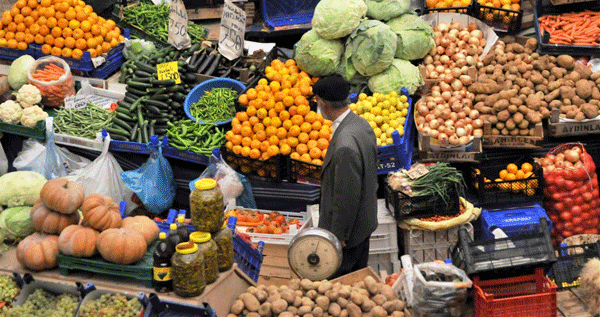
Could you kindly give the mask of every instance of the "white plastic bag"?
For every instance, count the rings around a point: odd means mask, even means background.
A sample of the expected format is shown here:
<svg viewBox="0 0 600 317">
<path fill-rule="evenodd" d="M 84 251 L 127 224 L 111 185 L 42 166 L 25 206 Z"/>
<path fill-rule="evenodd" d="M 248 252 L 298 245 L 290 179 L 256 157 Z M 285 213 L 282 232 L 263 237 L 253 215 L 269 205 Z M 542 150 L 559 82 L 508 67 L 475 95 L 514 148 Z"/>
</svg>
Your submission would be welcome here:
<svg viewBox="0 0 600 317">
<path fill-rule="evenodd" d="M 108 134 L 104 140 L 103 149 L 101 153 L 90 165 L 71 174 L 66 178 L 77 183 L 83 187 L 86 195 L 97 194 L 110 197 L 116 202 L 127 202 L 126 215 L 137 206 L 130 200 L 133 192 L 126 187 L 123 182 L 120 175 L 123 171 L 119 164 L 112 154 L 108 152 L 110 140 L 110 136 Z"/>
<path fill-rule="evenodd" d="M 16 170 L 25 170 L 38 172 L 43 175 L 48 179 L 54 179 L 66 176 L 89 165 L 91 161 L 81 156 L 71 153 L 68 149 L 59 147 L 54 142 L 53 119 L 50 117 L 46 119 L 46 133 L 47 139 L 45 145 L 36 140 L 28 139 L 24 141 L 22 149 L 18 154 L 13 163 Z"/>
<path fill-rule="evenodd" d="M 212 154 L 209 160 L 209 164 L 202 174 L 200 175 L 199 179 L 204 178 L 211 178 L 217 181 L 217 184 L 223 195 L 224 205 L 227 205 L 232 199 L 234 200 L 242 194 L 244 190 L 244 187 L 236 171 L 229 166 L 222 158 L 219 158 Z"/>
<path fill-rule="evenodd" d="M 0 144 L 0 176 L 8 172 L 8 160 L 6 156 L 5 152 L 1 143 Z M 0 132 L 0 139 L 2 138 L 2 134 Z"/>
</svg>

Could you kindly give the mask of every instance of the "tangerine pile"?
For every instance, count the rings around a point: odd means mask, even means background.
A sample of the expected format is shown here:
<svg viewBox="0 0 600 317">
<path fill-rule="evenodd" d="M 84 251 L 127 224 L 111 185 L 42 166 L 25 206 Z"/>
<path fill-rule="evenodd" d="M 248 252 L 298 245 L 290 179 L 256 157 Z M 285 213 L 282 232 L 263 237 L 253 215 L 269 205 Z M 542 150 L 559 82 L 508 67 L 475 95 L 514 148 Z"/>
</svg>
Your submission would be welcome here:
<svg viewBox="0 0 600 317">
<path fill-rule="evenodd" d="M 457 7 L 467 7 L 471 5 L 471 0 L 426 0 L 426 4 L 428 8 L 438 8 Z"/>
<path fill-rule="evenodd" d="M 319 114 L 310 110 L 308 96 L 312 95 L 312 86 L 318 78 L 312 78 L 305 72 L 300 70 L 293 59 L 288 59 L 285 63 L 275 58 L 265 70 L 266 77 L 259 80 L 255 88 L 248 89 L 247 93 L 239 96 L 238 100 L 241 105 L 246 106 L 246 110 L 237 113 L 232 122 L 232 129 L 226 133 L 226 146 L 235 153 L 254 159 L 265 160 L 279 154 L 288 155 L 292 158 L 321 165 L 326 153 L 332 132 L 331 121 L 325 119 Z"/>
<path fill-rule="evenodd" d="M 74 58 L 78 59 L 83 56 L 83 52 L 88 51 L 92 57 L 98 56 L 116 46 L 125 39 L 114 21 L 101 18 L 93 11 L 92 7 L 81 0 L 43 0 L 39 3 L 35 0 L 17 0 L 10 10 L 3 12 L 0 22 L 0 47 L 7 47 L 13 49 L 26 50 L 29 44 L 34 43 L 41 45 L 41 49 L 44 54 Z"/>
</svg>

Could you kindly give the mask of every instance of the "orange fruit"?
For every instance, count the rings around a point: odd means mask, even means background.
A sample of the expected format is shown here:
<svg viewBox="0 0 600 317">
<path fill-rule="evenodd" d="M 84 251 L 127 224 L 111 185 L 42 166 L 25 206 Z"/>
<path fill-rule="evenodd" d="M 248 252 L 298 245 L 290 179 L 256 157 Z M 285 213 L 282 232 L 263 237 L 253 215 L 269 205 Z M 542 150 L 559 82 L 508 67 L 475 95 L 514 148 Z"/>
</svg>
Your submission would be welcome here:
<svg viewBox="0 0 600 317">
<path fill-rule="evenodd" d="M 36 9 L 34 10 L 33 10 L 31 14 L 29 15 L 33 18 L 34 22 L 38 20 L 40 15 L 39 11 Z"/>
<path fill-rule="evenodd" d="M 59 27 L 55 27 L 51 29 L 51 35 L 56 38 L 61 37 L 62 33 L 62 29 Z"/>
<path fill-rule="evenodd" d="M 11 22 L 7 25 L 6 29 L 7 31 L 12 32 L 16 32 L 17 30 L 17 24 L 15 22 Z"/>
<path fill-rule="evenodd" d="M 308 134 L 303 132 L 298 135 L 298 139 L 301 144 L 306 144 L 309 140 L 310 139 Z"/>
<path fill-rule="evenodd" d="M 314 122 L 317 120 L 316 113 L 312 111 L 311 111 L 304 116 L 304 121 L 312 124 Z"/>
<path fill-rule="evenodd" d="M 322 127 L 322 125 L 320 121 L 316 121 L 312 123 L 312 129 L 316 131 L 320 131 Z"/>
<path fill-rule="evenodd" d="M 66 47 L 65 46 L 62 50 L 62 54 L 60 54 L 64 57 L 70 58 L 72 55 L 72 50 L 70 48 Z"/>
<path fill-rule="evenodd" d="M 76 14 L 75 10 L 69 9 L 66 13 L 65 11 L 65 15 L 64 17 L 68 20 L 72 20 L 76 19 Z"/>
<path fill-rule="evenodd" d="M 91 33 L 95 36 L 100 35 L 101 31 L 100 26 L 99 26 L 96 24 L 95 24 L 91 26 Z"/>
<path fill-rule="evenodd" d="M 261 152 L 262 152 L 266 153 L 271 144 L 270 145 L 269 141 L 265 141 L 261 142 L 260 148 L 259 148 Z"/>
<path fill-rule="evenodd" d="M 106 27 L 102 26 L 100 28 L 100 36 L 104 37 L 102 38 L 106 37 L 106 36 L 108 33 L 108 29 Z"/>
<path fill-rule="evenodd" d="M 91 5 L 85 5 L 83 12 L 87 13 L 85 14 L 89 14 L 94 11 L 93 10 L 93 9 Z M 99 18 L 102 20 L 100 20 L 103 24 L 105 21 L 105 19 L 103 18 Z"/>
<path fill-rule="evenodd" d="M 321 150 L 317 147 L 314 147 L 310 148 L 309 154 L 312 159 L 319 159 L 321 156 Z"/>
<path fill-rule="evenodd" d="M 15 38 L 15 33 L 13 32 L 8 31 L 10 32 L 6 32 L 5 37 L 5 39 L 10 40 Z"/>
<path fill-rule="evenodd" d="M 88 17 L 89 12 L 88 12 L 81 11 L 76 13 L 76 19 L 81 22 L 87 19 Z"/>
<path fill-rule="evenodd" d="M 65 18 L 65 13 L 61 12 L 62 11 L 57 11 L 54 16 L 57 20 L 63 18 Z"/>
<path fill-rule="evenodd" d="M 49 34 L 45 36 L 45 43 L 51 45 L 55 44 L 54 43 L 54 37 L 51 35 Z"/>
<path fill-rule="evenodd" d="M 329 142 L 327 139 L 323 138 L 319 138 L 317 141 L 317 147 L 322 150 L 326 150 L 328 148 Z"/>
<path fill-rule="evenodd" d="M 44 38 L 45 37 L 40 34 L 36 34 L 34 38 L 35 43 L 38 44 L 43 44 L 45 43 Z"/>
<path fill-rule="evenodd" d="M 94 58 L 98 56 L 98 55 L 95 49 L 91 48 L 87 50 L 90 54 L 91 57 Z"/>
<path fill-rule="evenodd" d="M 76 44 L 76 40 L 72 37 L 69 37 L 65 38 L 65 47 L 72 49 L 75 48 Z"/>
<path fill-rule="evenodd" d="M 265 119 L 263 118 L 267 117 L 268 113 L 266 109 L 262 108 L 257 110 L 257 117 L 260 119 Z"/>
<path fill-rule="evenodd" d="M 71 37 L 72 37 L 73 32 L 72 29 L 71 29 L 67 27 L 68 28 L 63 28 L 62 33 L 62 37 L 66 39 L 66 38 Z"/>
<path fill-rule="evenodd" d="M 257 139 L 253 139 L 251 142 L 250 147 L 253 149 L 259 149 L 261 142 L 261 141 Z"/>
<path fill-rule="evenodd" d="M 322 151 L 322 159 L 325 159 L 327 151 L 327 149 L 323 150 Z"/>
<path fill-rule="evenodd" d="M 44 13 L 45 13 L 44 15 L 48 18 L 55 16 L 55 12 L 56 13 L 54 8 L 52 7 L 50 7 L 46 9 Z"/>
<path fill-rule="evenodd" d="M 90 33 L 92 32 L 85 32 L 84 35 L 83 39 L 84 38 L 86 40 L 91 39 L 89 38 L 94 38 L 93 34 Z"/>
<path fill-rule="evenodd" d="M 242 138 L 242 136 L 238 134 L 235 134 L 232 138 L 231 142 L 233 143 L 231 144 L 237 145 L 241 144 Z"/>
<path fill-rule="evenodd" d="M 297 114 L 297 106 L 292 106 L 288 108 L 288 112 L 289 112 L 291 116 L 293 116 Z"/>
<path fill-rule="evenodd" d="M 296 125 L 293 125 L 288 131 L 289 135 L 294 136 L 294 137 L 298 136 L 301 132 L 300 126 Z"/>
<path fill-rule="evenodd" d="M 241 153 L 242 147 L 239 145 L 234 145 L 232 149 L 232 151 L 235 153 L 233 154 L 239 155 Z"/>
<path fill-rule="evenodd" d="M 329 140 L 330 136 L 331 135 L 328 127 L 326 126 L 325 126 L 320 129 L 322 130 L 319 130 L 319 137 L 322 138 Z"/>
<path fill-rule="evenodd" d="M 8 43 L 7 45 L 7 40 L 4 38 L 0 38 L 0 47 L 7 47 Z"/>
<path fill-rule="evenodd" d="M 86 40 L 82 39 L 79 39 L 75 41 L 75 46 L 77 49 L 84 50 L 87 48 L 87 44 Z"/>
<path fill-rule="evenodd" d="M 524 179 L 525 177 L 525 172 L 521 171 L 523 170 L 518 170 L 515 175 L 516 179 Z"/>
<path fill-rule="evenodd" d="M 0 29 L 0 38 L 4 38 L 6 32 L 5 31 Z"/>
<path fill-rule="evenodd" d="M 15 32 L 15 40 L 18 42 L 23 42 L 24 40 L 25 33 L 21 32 L 17 32 L 16 34 Z"/>
<path fill-rule="evenodd" d="M 15 3 L 15 7 L 19 9 L 23 8 L 23 7 L 27 6 L 27 1 L 25 0 L 19 0 Z"/>
<path fill-rule="evenodd" d="M 295 148 L 299 143 L 298 139 L 295 137 L 290 136 L 290 137 L 287 138 L 287 143 L 290 147 Z"/>
<path fill-rule="evenodd" d="M 87 46 L 91 48 L 95 48 L 97 46 L 97 42 L 95 38 L 91 38 L 87 40 Z"/>
<path fill-rule="evenodd" d="M 309 133 L 308 131 L 309 137 L 311 140 L 315 140 L 319 139 L 319 131 L 313 130 L 312 129 Z"/>
<path fill-rule="evenodd" d="M 28 0 L 27 2 L 27 6 L 33 9 L 37 7 L 38 5 L 38 4 L 37 0 Z"/>
<path fill-rule="evenodd" d="M 13 20 L 15 16 L 20 15 L 20 9 L 16 7 L 13 6 L 10 10 L 10 14 L 13 18 Z"/>
<path fill-rule="evenodd" d="M 261 155 L 261 151 L 258 149 L 251 149 L 249 153 L 249 157 L 251 157 L 253 159 L 259 159 Z"/>
<path fill-rule="evenodd" d="M 533 168 L 532 164 L 531 164 L 527 162 L 526 162 L 521 165 L 521 170 L 525 173 L 527 173 L 532 172 Z"/>
<path fill-rule="evenodd" d="M 253 133 L 252 128 L 248 127 L 242 127 L 241 131 L 241 135 L 245 137 L 248 137 L 252 135 Z"/>
<path fill-rule="evenodd" d="M 257 132 L 256 132 L 254 136 L 257 139 L 255 140 L 261 141 L 261 142 L 266 140 L 267 136 L 266 131 L 262 130 Z"/>
<path fill-rule="evenodd" d="M 34 23 L 35 24 L 32 24 L 29 28 L 31 34 L 33 35 L 37 35 L 39 33 L 40 27 L 38 24 Z"/>
<path fill-rule="evenodd" d="M 282 122 L 280 118 L 276 116 L 273 116 L 271 120 L 271 125 L 277 128 L 281 127 L 282 123 Z"/>
<path fill-rule="evenodd" d="M 61 56 L 62 52 L 62 50 L 61 49 L 57 47 L 53 47 L 51 51 L 51 54 L 57 56 Z"/>
<path fill-rule="evenodd" d="M 27 6 L 26 6 L 22 8 L 21 7 L 20 13 L 25 17 L 29 16 L 32 12 L 32 8 L 31 8 Z"/>
<path fill-rule="evenodd" d="M 116 24 L 113 20 L 109 19 L 107 20 L 106 21 L 106 22 L 104 26 L 109 30 L 113 30 L 116 26 Z"/>
<path fill-rule="evenodd" d="M 293 116 L 292 116 L 291 120 L 294 125 L 299 126 L 304 122 L 304 120 L 303 116 L 299 115 L 295 115 Z"/>
<path fill-rule="evenodd" d="M 243 137 L 242 140 L 242 146 L 247 147 L 249 147 L 250 146 L 252 141 L 251 137 Z"/>
<path fill-rule="evenodd" d="M 28 48 L 28 44 L 24 42 L 19 42 L 18 41 L 16 49 L 17 48 L 19 50 L 26 50 Z"/>
<path fill-rule="evenodd" d="M 84 31 L 79 28 L 75 29 L 73 31 L 72 37 L 76 40 L 82 39 L 84 36 Z"/>
<path fill-rule="evenodd" d="M 290 113 L 288 111 L 284 110 L 280 112 L 279 113 L 279 117 L 281 121 L 285 122 L 285 121 L 290 119 Z"/>
<path fill-rule="evenodd" d="M 290 154 L 290 158 L 298 160 L 300 160 L 300 156 L 301 157 L 299 153 L 295 152 L 293 152 Z"/>
<path fill-rule="evenodd" d="M 11 21 L 12 23 L 12 17 L 10 13 L 11 12 L 5 11 L 2 15 L 2 22 L 4 25 L 8 25 Z"/>
<path fill-rule="evenodd" d="M 301 155 L 300 160 L 307 162 L 312 162 L 312 160 L 309 154 L 308 153 L 304 153 L 306 154 Z"/>
<path fill-rule="evenodd" d="M 25 32 L 27 30 L 27 26 L 23 23 L 19 23 L 18 25 L 17 23 L 17 29 L 16 27 L 17 32 Z"/>
<path fill-rule="evenodd" d="M 257 125 L 255 124 L 259 123 L 260 119 L 259 120 L 257 116 L 252 116 L 248 119 L 247 123 L 248 122 L 250 126 Z"/>
<path fill-rule="evenodd" d="M 54 17 L 49 17 L 51 18 L 47 18 L 47 20 L 46 25 L 51 29 L 57 26 L 58 22 L 58 20 Z"/>
<path fill-rule="evenodd" d="M 108 42 L 103 42 L 102 44 L 102 48 L 104 52 L 108 52 L 111 48 L 111 44 Z"/>
<path fill-rule="evenodd" d="M 281 127 L 277 129 L 276 135 L 279 139 L 283 139 L 287 138 L 287 130 L 284 128 Z"/>
<path fill-rule="evenodd" d="M 279 137 L 278 139 L 276 135 L 275 135 L 268 137 L 268 141 L 271 145 L 275 145 L 279 144 Z"/>
<path fill-rule="evenodd" d="M 273 126 L 268 126 L 265 130 L 267 136 L 269 137 L 277 134 L 277 128 Z"/>
<path fill-rule="evenodd" d="M 10 48 L 15 49 L 17 48 L 17 44 L 18 44 L 16 40 L 13 38 L 14 39 L 9 39 L 7 42 L 7 47 Z"/>
<path fill-rule="evenodd" d="M 34 18 L 30 16 L 29 16 L 25 17 L 25 18 L 23 22 L 27 28 L 28 27 L 29 27 L 35 23 Z"/>
<path fill-rule="evenodd" d="M 293 105 L 294 103 L 294 98 L 290 96 L 285 96 L 282 101 L 285 107 L 289 107 Z"/>
<path fill-rule="evenodd" d="M 253 132 L 256 133 L 256 132 L 265 130 L 265 126 L 261 123 L 257 123 L 251 127 Z"/>
<path fill-rule="evenodd" d="M 67 28 L 69 26 L 69 22 L 68 20 L 64 18 L 59 18 L 57 22 L 57 26 L 61 28 L 62 29 Z"/>
<path fill-rule="evenodd" d="M 58 37 L 54 39 L 54 46 L 61 49 L 64 47 L 65 41 L 62 37 Z"/>
<path fill-rule="evenodd" d="M 284 144 L 280 146 L 280 153 L 283 155 L 289 155 L 291 152 L 291 148 L 288 144 Z"/>
<path fill-rule="evenodd" d="M 308 148 L 306 144 L 301 143 L 297 145 L 295 149 L 297 150 L 295 151 L 301 155 L 308 153 Z"/>
<path fill-rule="evenodd" d="M 509 173 L 516 174 L 519 168 L 518 168 L 516 164 L 510 163 L 512 164 L 508 164 L 506 169 L 508 172 Z"/>
<path fill-rule="evenodd" d="M 308 132 L 312 131 L 312 127 L 311 123 L 305 122 L 303 122 L 300 127 L 302 132 L 306 133 L 310 133 Z"/>
<path fill-rule="evenodd" d="M 304 116 L 308 114 L 310 111 L 310 107 L 306 105 L 302 104 L 303 105 L 298 105 L 297 111 L 298 115 Z"/>
<path fill-rule="evenodd" d="M 280 152 L 280 150 L 278 146 L 276 145 L 272 145 L 268 148 L 267 152 L 270 157 L 278 155 Z"/>
<path fill-rule="evenodd" d="M 41 25 L 40 27 L 39 34 L 43 36 L 49 35 L 50 31 L 49 27 L 45 25 Z"/>
</svg>

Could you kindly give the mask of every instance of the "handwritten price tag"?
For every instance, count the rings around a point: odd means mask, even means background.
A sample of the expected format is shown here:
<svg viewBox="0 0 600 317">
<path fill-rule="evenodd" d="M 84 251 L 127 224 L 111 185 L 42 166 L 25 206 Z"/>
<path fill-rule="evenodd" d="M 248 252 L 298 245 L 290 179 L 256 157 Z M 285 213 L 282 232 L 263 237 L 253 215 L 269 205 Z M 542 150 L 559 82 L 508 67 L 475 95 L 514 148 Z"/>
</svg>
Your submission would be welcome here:
<svg viewBox="0 0 600 317">
<path fill-rule="evenodd" d="M 422 164 L 417 164 L 413 166 L 407 171 L 407 175 L 412 179 L 417 179 L 425 175 L 429 172 L 427 168 Z"/>
<path fill-rule="evenodd" d="M 164 63 L 156 65 L 157 69 L 158 79 L 161 80 L 166 80 L 171 79 L 175 80 L 176 85 L 181 83 L 181 79 L 178 70 L 178 65 L 177 61 L 173 61 L 171 62 Z"/>
<path fill-rule="evenodd" d="M 87 103 L 87 96 L 83 95 L 77 95 L 73 96 L 65 97 L 64 102 L 65 109 L 66 108 L 81 109 L 86 107 Z"/>
<path fill-rule="evenodd" d="M 188 33 L 188 15 L 185 6 L 181 0 L 170 0 L 170 8 L 168 30 L 168 43 L 172 45 L 179 50 L 185 48 L 191 47 L 191 40 Z"/>
<path fill-rule="evenodd" d="M 230 60 L 232 60 L 242 55 L 243 51 L 246 20 L 246 15 L 245 11 L 235 5 L 229 0 L 224 1 L 222 17 L 220 26 L 219 41 L 218 49 L 221 54 Z"/>
</svg>

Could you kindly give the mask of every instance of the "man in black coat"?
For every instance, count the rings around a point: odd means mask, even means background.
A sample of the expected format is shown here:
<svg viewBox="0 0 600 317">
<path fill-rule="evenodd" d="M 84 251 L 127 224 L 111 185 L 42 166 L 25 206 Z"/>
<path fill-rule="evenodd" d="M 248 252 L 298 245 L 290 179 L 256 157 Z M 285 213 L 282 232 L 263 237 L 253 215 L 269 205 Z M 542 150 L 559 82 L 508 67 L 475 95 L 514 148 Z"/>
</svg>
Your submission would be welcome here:
<svg viewBox="0 0 600 317">
<path fill-rule="evenodd" d="M 366 120 L 351 111 L 348 106 L 349 84 L 340 76 L 331 76 L 319 80 L 313 87 L 313 91 L 317 98 L 318 106 L 324 118 L 332 121 L 333 134 L 323 163 L 321 175 L 321 198 L 319 215 L 319 227 L 330 231 L 339 239 L 343 249 L 342 265 L 336 274 L 332 278 L 346 274 L 366 267 L 368 262 L 369 248 L 369 238 L 378 225 L 377 220 L 377 149 L 375 133 Z"/>
</svg>

